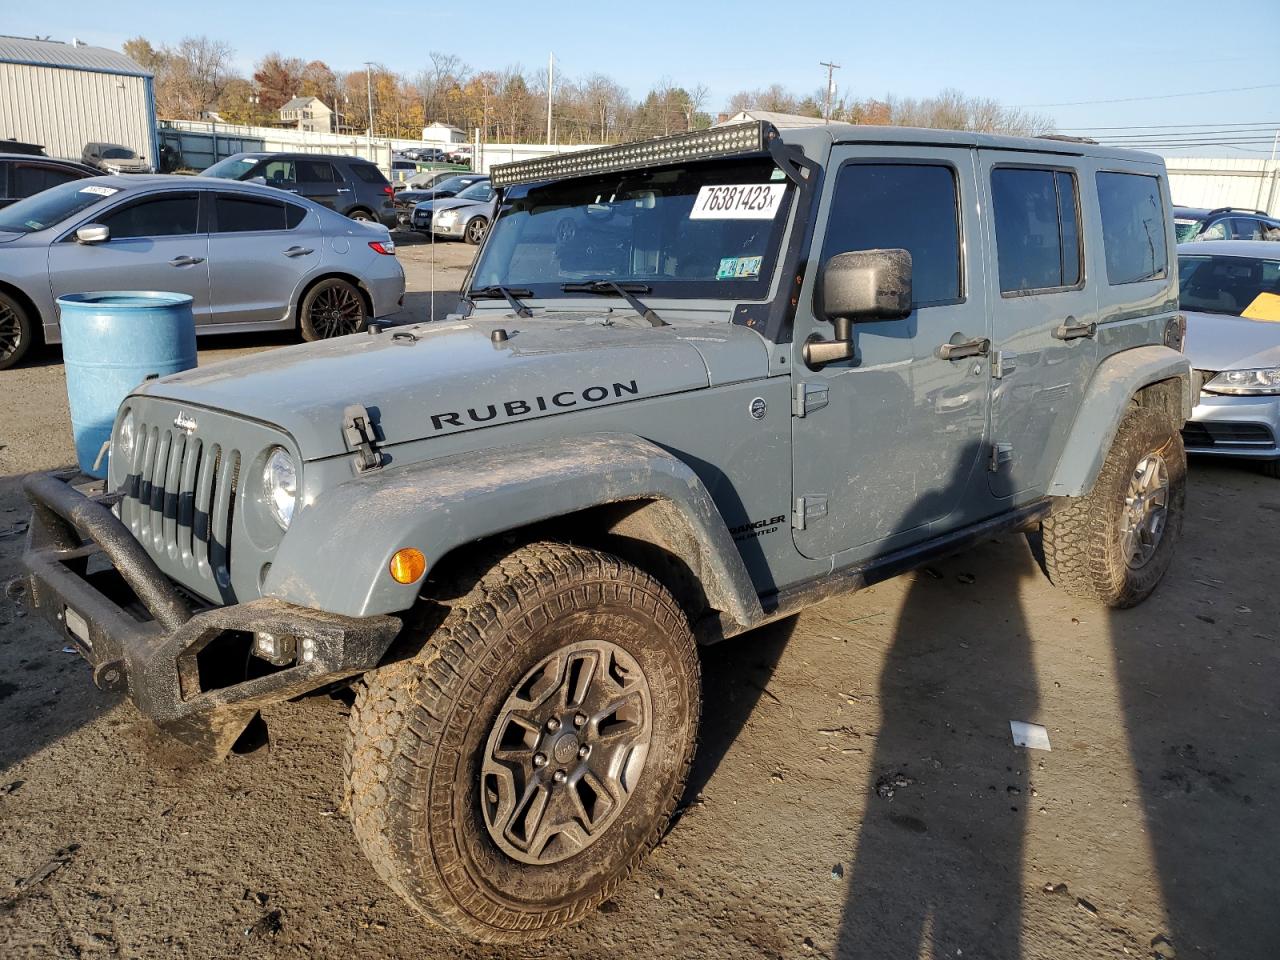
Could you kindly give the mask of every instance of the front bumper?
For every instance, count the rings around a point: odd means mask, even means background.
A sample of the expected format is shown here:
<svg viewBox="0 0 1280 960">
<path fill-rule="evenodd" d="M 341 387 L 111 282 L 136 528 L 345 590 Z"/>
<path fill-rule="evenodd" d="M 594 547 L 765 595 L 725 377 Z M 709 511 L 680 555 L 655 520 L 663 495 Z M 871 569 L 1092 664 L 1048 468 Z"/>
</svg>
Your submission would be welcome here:
<svg viewBox="0 0 1280 960">
<path fill-rule="evenodd" d="M 1276 442 L 1280 434 L 1280 396 L 1225 396 L 1202 392 L 1189 420 L 1183 428 L 1184 445 L 1188 453 L 1265 460 L 1280 458 L 1280 445 Z"/>
<path fill-rule="evenodd" d="M 461 239 L 464 235 L 467 221 L 461 219 L 442 224 L 438 218 L 430 225 L 431 232 L 439 237 L 451 239 Z"/>
<path fill-rule="evenodd" d="M 24 561 L 35 606 L 90 663 L 95 683 L 101 688 L 126 691 L 140 710 L 166 731 L 215 759 L 225 755 L 262 706 L 296 696 L 374 668 L 403 625 L 397 617 L 350 618 L 266 598 L 228 606 L 194 609 L 191 599 L 163 574 L 133 535 L 109 510 L 106 501 L 87 498 L 58 476 L 34 473 L 23 482 L 33 512 Z M 248 657 L 246 650 L 257 631 L 296 637 L 299 650 L 305 637 L 311 639 L 312 658 L 279 668 Z"/>
</svg>

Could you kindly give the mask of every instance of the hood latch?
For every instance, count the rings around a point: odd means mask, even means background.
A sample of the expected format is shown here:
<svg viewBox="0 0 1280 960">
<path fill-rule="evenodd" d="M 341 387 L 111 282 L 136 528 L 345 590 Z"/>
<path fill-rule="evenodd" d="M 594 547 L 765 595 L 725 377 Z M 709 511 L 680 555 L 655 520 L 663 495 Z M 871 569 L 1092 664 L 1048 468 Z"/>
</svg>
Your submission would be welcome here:
<svg viewBox="0 0 1280 960">
<path fill-rule="evenodd" d="M 346 445 L 357 455 L 353 464 L 354 471 L 357 475 L 380 468 L 384 461 L 384 456 L 377 448 L 378 439 L 377 430 L 366 407 L 358 404 L 348 406 L 344 409 L 343 432 Z"/>
</svg>

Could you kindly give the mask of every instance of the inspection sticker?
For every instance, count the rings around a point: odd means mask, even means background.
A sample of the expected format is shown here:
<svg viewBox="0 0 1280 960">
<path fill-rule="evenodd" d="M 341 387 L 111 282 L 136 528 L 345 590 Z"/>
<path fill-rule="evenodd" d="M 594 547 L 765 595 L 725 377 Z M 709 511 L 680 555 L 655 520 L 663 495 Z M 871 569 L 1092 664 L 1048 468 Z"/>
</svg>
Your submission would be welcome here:
<svg viewBox="0 0 1280 960">
<path fill-rule="evenodd" d="M 730 257 L 721 259 L 717 273 L 717 280 L 736 279 L 753 279 L 759 276 L 762 263 L 762 256 L 752 256 L 748 257 Z"/>
<path fill-rule="evenodd" d="M 710 185 L 701 187 L 689 215 L 690 219 L 773 219 L 780 208 L 787 185 L 780 183 L 729 185 Z"/>
<path fill-rule="evenodd" d="M 80 188 L 78 192 L 108 197 L 120 191 L 119 189 L 105 186 L 90 185 Z"/>
</svg>

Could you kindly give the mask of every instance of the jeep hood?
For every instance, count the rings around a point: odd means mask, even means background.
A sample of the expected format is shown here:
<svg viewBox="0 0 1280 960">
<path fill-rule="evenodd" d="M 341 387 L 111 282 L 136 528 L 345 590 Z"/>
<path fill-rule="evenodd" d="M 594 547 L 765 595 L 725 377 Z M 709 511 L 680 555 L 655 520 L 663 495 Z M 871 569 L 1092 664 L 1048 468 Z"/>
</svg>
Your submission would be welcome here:
<svg viewBox="0 0 1280 960">
<path fill-rule="evenodd" d="M 1186 312 L 1187 330 L 1184 351 L 1195 369 L 1217 371 L 1271 367 L 1280 366 L 1280 323 L 1245 318 L 1231 315 L 1194 312 Z"/>
<path fill-rule="evenodd" d="M 726 324 L 652 327 L 633 316 L 565 312 L 520 319 L 511 316 L 418 324 L 267 351 L 183 372 L 145 384 L 135 392 L 177 402 L 197 418 L 200 406 L 221 410 L 281 427 L 295 438 L 306 460 L 348 453 L 342 431 L 344 408 L 357 403 L 368 408 L 384 446 L 703 388 L 714 384 L 766 376 L 769 363 L 763 340 L 751 330 Z M 508 339 L 493 339 L 500 329 Z"/>
</svg>

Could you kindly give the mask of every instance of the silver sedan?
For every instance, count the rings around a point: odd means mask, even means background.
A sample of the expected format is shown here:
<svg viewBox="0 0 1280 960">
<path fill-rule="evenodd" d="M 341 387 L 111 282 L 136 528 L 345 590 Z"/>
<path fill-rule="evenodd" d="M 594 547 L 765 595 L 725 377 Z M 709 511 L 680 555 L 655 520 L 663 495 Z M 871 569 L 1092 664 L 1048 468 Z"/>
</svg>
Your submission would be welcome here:
<svg viewBox="0 0 1280 960">
<path fill-rule="evenodd" d="M 1280 478 L 1280 243 L 1264 241 L 1221 241 L 1210 244 L 1195 242 L 1179 245 L 1180 303 L 1187 320 L 1185 352 L 1203 379 L 1203 388 L 1190 421 L 1183 428 L 1184 443 L 1188 452 L 1256 460 L 1267 475 Z"/>
<path fill-rule="evenodd" d="M 191 295 L 198 334 L 298 328 L 307 340 L 357 332 L 372 318 L 396 312 L 404 302 L 405 278 L 388 231 L 382 225 L 359 223 L 304 198 L 259 185 L 193 177 L 136 175 L 89 178 L 59 185 L 0 210 L 0 370 L 15 365 L 39 336 L 47 343 L 61 342 L 56 298 L 64 294 L 127 289 L 175 292 Z"/>
</svg>

